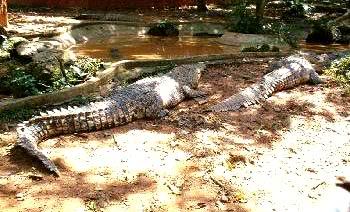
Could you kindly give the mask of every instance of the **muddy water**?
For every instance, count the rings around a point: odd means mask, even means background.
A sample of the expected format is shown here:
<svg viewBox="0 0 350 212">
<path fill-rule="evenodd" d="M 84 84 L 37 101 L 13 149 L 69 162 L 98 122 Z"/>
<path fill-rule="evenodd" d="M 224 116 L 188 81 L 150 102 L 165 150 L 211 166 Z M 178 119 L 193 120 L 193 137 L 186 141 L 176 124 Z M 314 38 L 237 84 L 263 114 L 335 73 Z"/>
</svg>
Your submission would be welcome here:
<svg viewBox="0 0 350 212">
<path fill-rule="evenodd" d="M 137 59 L 166 59 L 177 58 L 201 55 L 206 55 L 228 53 L 239 52 L 240 48 L 234 48 L 222 45 L 215 42 L 215 38 L 204 38 L 188 36 L 174 37 L 165 37 L 139 36 L 134 36 L 117 36 L 104 39 L 89 41 L 86 43 L 77 45 L 72 48 L 73 51 L 79 55 L 83 55 L 106 60 Z"/>
<path fill-rule="evenodd" d="M 83 44 L 79 44 L 71 48 L 76 54 L 102 59 L 106 61 L 115 61 L 125 59 L 167 59 L 178 58 L 202 55 L 208 55 L 240 52 L 240 47 L 221 44 L 217 42 L 217 38 L 211 38 L 187 36 L 173 37 L 159 37 L 128 34 L 130 35 L 119 35 L 91 40 Z M 318 52 L 350 50 L 350 45 L 330 44 L 332 45 L 312 44 L 308 44 L 303 40 L 299 45 L 301 50 Z"/>
<path fill-rule="evenodd" d="M 336 51 L 341 51 L 348 50 L 350 49 L 350 45 L 340 44 L 331 44 L 327 45 L 319 44 L 313 44 L 307 43 L 304 41 L 303 41 L 299 43 L 299 46 L 301 50 L 310 51 L 319 52 Z"/>
</svg>

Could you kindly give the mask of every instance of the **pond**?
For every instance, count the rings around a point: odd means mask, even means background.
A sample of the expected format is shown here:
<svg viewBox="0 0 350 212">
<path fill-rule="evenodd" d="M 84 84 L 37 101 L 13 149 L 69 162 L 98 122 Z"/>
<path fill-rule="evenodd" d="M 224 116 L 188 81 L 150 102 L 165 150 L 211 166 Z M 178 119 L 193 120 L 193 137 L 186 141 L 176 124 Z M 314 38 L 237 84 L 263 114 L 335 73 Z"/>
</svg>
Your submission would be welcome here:
<svg viewBox="0 0 350 212">
<path fill-rule="evenodd" d="M 143 35 L 136 36 L 132 35 L 122 36 L 112 36 L 107 38 L 91 40 L 83 44 L 78 44 L 70 49 L 78 55 L 83 55 L 102 59 L 107 61 L 111 60 L 130 59 L 167 59 L 178 58 L 202 55 L 206 55 L 230 53 L 238 52 L 241 50 L 238 47 L 234 48 L 217 43 L 215 38 L 186 36 L 174 37 L 159 37 Z"/>
</svg>

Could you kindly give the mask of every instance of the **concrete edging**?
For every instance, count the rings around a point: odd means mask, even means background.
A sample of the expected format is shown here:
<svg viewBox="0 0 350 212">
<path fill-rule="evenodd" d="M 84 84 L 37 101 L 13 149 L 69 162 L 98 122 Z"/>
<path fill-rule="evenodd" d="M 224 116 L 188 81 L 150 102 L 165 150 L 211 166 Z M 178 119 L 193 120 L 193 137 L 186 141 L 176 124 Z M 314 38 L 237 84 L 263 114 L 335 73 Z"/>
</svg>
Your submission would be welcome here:
<svg viewBox="0 0 350 212">
<path fill-rule="evenodd" d="M 127 70 L 134 67 L 147 66 L 159 66 L 173 64 L 178 64 L 176 65 L 191 63 L 216 61 L 233 60 L 241 61 L 245 58 L 260 58 L 279 57 L 287 55 L 287 53 L 240 53 L 238 54 L 226 54 L 218 55 L 198 56 L 185 58 L 158 60 L 127 60 L 114 63 L 108 68 L 100 73 L 98 73 L 96 77 L 76 86 L 53 92 L 44 94 L 1 102 L 0 103 L 0 112 L 6 110 L 23 107 L 33 107 L 48 104 L 55 104 L 70 100 L 71 99 L 78 96 L 88 96 L 94 93 L 100 92 L 100 87 L 106 84 L 110 81 L 115 78 L 119 80 L 129 80 L 138 78 L 143 73 L 133 73 Z"/>
</svg>

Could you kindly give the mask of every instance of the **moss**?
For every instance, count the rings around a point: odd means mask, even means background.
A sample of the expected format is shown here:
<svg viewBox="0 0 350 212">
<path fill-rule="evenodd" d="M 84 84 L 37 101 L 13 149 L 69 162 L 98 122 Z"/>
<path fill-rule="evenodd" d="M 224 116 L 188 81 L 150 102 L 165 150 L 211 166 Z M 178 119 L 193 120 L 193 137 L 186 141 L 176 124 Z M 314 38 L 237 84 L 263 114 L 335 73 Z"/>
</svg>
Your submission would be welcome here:
<svg viewBox="0 0 350 212">
<path fill-rule="evenodd" d="M 240 51 L 243 52 L 258 52 L 258 48 L 256 47 L 251 47 L 253 46 L 249 47 L 245 47 Z"/>
<path fill-rule="evenodd" d="M 274 46 L 271 48 L 269 44 L 263 44 L 261 45 L 257 45 L 245 47 L 241 49 L 241 52 L 279 52 L 279 48 L 275 46 Z"/>
</svg>

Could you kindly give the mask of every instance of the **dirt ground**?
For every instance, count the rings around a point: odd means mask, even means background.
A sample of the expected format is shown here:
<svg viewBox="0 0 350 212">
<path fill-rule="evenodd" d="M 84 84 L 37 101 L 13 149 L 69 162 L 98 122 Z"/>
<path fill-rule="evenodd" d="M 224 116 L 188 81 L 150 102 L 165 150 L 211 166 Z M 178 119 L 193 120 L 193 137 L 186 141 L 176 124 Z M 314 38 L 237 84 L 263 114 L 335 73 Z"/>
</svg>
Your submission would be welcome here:
<svg viewBox="0 0 350 212">
<path fill-rule="evenodd" d="M 142 120 L 123 126 L 104 131 L 56 137 L 41 143 L 40 147 L 58 166 L 62 176 L 58 178 L 45 174 L 40 166 L 17 150 L 13 148 L 16 138 L 14 130 L 0 133 L 0 153 L 2 160 L 0 164 L 0 211 L 222 211 L 322 211 L 327 211 L 335 202 L 338 206 L 344 203 L 339 195 L 342 191 L 335 187 L 336 176 L 350 176 L 350 97 L 343 95 L 341 89 L 331 81 L 317 86 L 305 85 L 275 94 L 265 102 L 236 112 L 214 113 L 202 112 L 209 106 L 235 93 L 260 79 L 268 69 L 266 63 L 214 65 L 209 66 L 203 74 L 199 89 L 208 92 L 208 102 L 201 105 L 192 100 L 185 101 L 172 110 L 168 117 L 157 120 Z M 10 16 L 12 34 L 23 35 L 44 32 L 54 32 L 58 29 L 63 29 L 76 20 L 65 16 L 46 19 L 47 15 L 34 13 L 32 21 L 20 12 L 13 12 Z"/>
<path fill-rule="evenodd" d="M 232 64 L 208 66 L 198 88 L 209 93 L 208 103 L 200 105 L 192 100 L 185 101 L 171 111 L 169 116 L 159 120 L 142 120 L 120 127 L 93 133 L 62 136 L 43 142 L 40 147 L 58 165 L 62 176 L 58 178 L 44 174 L 38 165 L 12 148 L 15 141 L 15 132 L 5 132 L 0 135 L 0 152 L 2 159 L 0 166 L 0 211 L 198 211 L 216 211 L 220 210 L 243 211 L 310 211 L 333 201 L 329 201 L 329 193 L 335 189 L 335 176 L 349 176 L 350 136 L 349 97 L 342 96 L 340 89 L 331 82 L 319 86 L 303 85 L 293 89 L 277 93 L 262 104 L 243 109 L 239 111 L 213 114 L 202 112 L 210 105 L 217 101 L 225 98 L 256 81 L 267 71 L 267 63 L 238 65 Z"/>
</svg>

